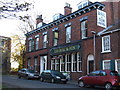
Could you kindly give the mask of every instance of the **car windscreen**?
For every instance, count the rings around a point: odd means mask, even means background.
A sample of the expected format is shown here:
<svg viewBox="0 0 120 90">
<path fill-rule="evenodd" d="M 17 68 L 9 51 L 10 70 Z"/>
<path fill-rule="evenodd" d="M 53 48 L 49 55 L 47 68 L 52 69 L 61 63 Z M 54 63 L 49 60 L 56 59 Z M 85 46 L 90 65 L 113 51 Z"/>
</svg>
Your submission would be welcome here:
<svg viewBox="0 0 120 90">
<path fill-rule="evenodd" d="M 115 76 L 119 76 L 118 72 L 116 71 L 112 71 L 111 70 L 110 75 Z"/>
<path fill-rule="evenodd" d="M 34 70 L 29 70 L 30 73 L 34 73 Z"/>
<path fill-rule="evenodd" d="M 51 72 L 55 75 L 63 75 L 61 72 L 57 71 L 53 71 Z"/>
</svg>

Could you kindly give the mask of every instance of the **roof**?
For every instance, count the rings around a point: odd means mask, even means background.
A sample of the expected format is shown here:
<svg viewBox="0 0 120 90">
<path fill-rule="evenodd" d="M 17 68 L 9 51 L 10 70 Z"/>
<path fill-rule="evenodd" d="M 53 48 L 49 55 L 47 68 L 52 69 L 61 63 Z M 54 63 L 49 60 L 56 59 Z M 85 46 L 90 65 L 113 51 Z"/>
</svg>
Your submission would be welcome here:
<svg viewBox="0 0 120 90">
<path fill-rule="evenodd" d="M 61 18 L 47 24 L 41 27 L 29 32 L 26 34 L 24 35 L 29 36 L 33 34 L 38 33 L 41 31 L 43 31 L 50 28 L 55 27 L 53 26 L 58 25 L 69 20 L 74 18 L 78 16 L 80 16 L 93 10 L 98 9 L 103 10 L 105 6 L 104 4 L 97 2 L 90 4 L 87 6 L 72 13 L 68 15 L 61 17 Z"/>
<path fill-rule="evenodd" d="M 115 23 L 109 26 L 98 33 L 97 35 L 101 36 L 102 35 L 115 32 L 120 31 L 120 27 L 117 26 L 120 26 L 120 20 Z"/>
</svg>

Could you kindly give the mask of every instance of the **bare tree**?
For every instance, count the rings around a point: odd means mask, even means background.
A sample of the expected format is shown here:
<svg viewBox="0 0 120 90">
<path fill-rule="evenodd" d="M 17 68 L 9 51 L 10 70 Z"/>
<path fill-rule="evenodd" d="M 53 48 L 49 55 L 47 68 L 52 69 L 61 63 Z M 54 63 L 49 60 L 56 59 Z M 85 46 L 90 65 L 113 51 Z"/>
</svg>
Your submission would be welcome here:
<svg viewBox="0 0 120 90">
<path fill-rule="evenodd" d="M 16 17 L 18 17 L 16 15 L 16 11 L 17 13 L 20 12 L 27 11 L 31 8 L 32 4 L 30 1 L 28 3 L 27 0 L 0 0 L 0 19 L 3 18 Z"/>
</svg>

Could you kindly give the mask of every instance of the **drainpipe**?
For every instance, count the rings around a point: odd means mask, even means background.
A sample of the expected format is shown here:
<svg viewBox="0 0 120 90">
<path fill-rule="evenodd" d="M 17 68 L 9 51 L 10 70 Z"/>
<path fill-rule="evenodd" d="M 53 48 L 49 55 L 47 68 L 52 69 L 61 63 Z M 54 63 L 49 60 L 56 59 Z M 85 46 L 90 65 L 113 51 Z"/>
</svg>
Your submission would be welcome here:
<svg viewBox="0 0 120 90">
<path fill-rule="evenodd" d="M 96 69 L 96 64 L 95 66 L 96 60 L 95 62 L 96 58 L 96 34 L 98 34 L 94 31 L 92 31 L 90 32 L 94 35 L 93 38 L 93 44 L 94 42 L 93 46 L 94 56 L 94 72 Z"/>
</svg>

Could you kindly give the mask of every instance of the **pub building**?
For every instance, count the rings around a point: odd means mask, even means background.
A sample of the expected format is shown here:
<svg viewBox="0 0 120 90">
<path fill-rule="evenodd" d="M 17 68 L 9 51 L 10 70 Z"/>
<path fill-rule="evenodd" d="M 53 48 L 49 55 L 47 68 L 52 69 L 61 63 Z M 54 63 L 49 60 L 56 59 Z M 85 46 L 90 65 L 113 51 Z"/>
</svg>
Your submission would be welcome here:
<svg viewBox="0 0 120 90">
<path fill-rule="evenodd" d="M 65 72 L 70 74 L 71 79 L 76 80 L 78 80 L 78 77 L 85 75 L 95 70 L 102 69 L 101 60 L 101 56 L 102 44 L 101 40 L 102 34 L 100 35 L 96 35 L 101 32 L 109 26 L 113 24 L 114 23 L 112 19 L 111 18 L 112 13 L 114 13 L 109 10 L 111 3 L 105 3 L 95 2 L 93 3 L 87 0 L 84 0 L 78 4 L 78 10 L 74 12 L 72 12 L 72 8 L 71 7 L 67 2 L 64 8 L 64 15 L 60 14 L 55 14 L 53 17 L 53 21 L 47 24 L 43 22 L 42 15 L 38 15 L 36 21 L 36 29 L 27 33 L 26 34 L 26 42 L 25 67 L 30 69 L 34 69 L 36 71 L 40 73 L 44 70 L 49 70 L 47 69 L 54 70 L 58 70 L 61 72 Z"/>
</svg>

